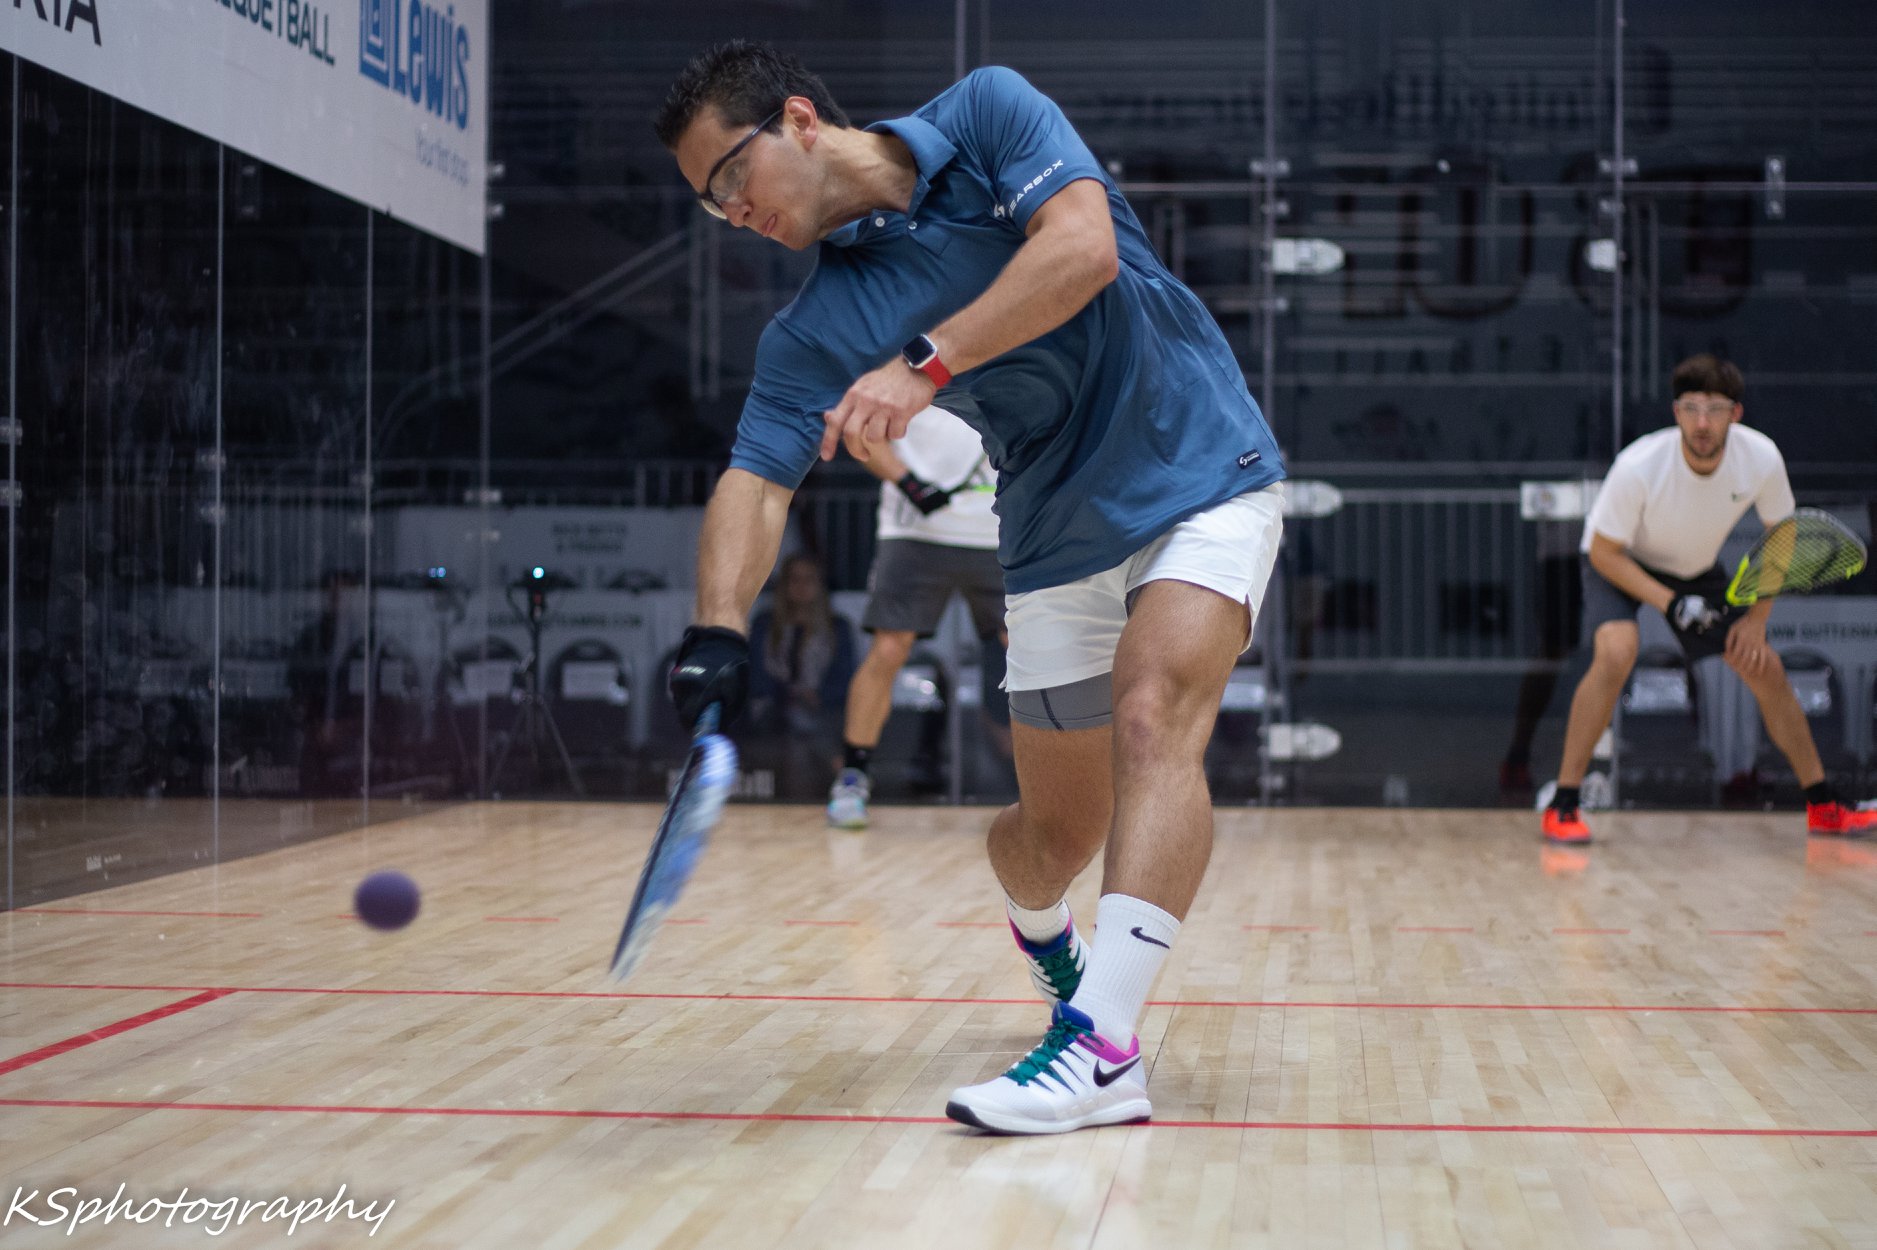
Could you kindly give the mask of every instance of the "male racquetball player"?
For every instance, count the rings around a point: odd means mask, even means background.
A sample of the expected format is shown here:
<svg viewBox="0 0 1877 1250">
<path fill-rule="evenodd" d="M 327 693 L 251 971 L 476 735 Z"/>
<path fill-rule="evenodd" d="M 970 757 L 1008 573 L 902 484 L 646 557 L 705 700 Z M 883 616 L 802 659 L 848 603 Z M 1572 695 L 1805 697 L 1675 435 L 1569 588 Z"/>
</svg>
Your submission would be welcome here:
<svg viewBox="0 0 1877 1250">
<path fill-rule="evenodd" d="M 1593 638 L 1593 659 L 1572 700 L 1556 793 L 1542 815 L 1543 839 L 1556 844 L 1588 844 L 1592 835 L 1578 808 L 1580 783 L 1638 655 L 1637 611 L 1645 604 L 1662 611 L 1689 661 L 1721 654 L 1754 695 L 1772 741 L 1787 758 L 1805 792 L 1809 834 L 1858 837 L 1877 829 L 1877 812 L 1853 810 L 1840 802 L 1828 780 L 1805 716 L 1778 655 L 1765 640 L 1765 624 L 1774 600 L 1764 598 L 1740 614 L 1728 610 L 1724 597 L 1730 577 L 1716 561 L 1726 538 L 1750 507 L 1768 528 L 1794 513 L 1795 502 L 1783 460 L 1771 438 L 1741 424 L 1744 378 L 1733 364 L 1702 353 L 1681 362 L 1672 373 L 1673 425 L 1640 437 L 1617 455 L 1587 520 L 1583 538 L 1584 632 Z"/>
<path fill-rule="evenodd" d="M 1029 1055 L 998 1078 L 954 1091 L 946 1111 L 961 1122 L 1012 1133 L 1053 1133 L 1150 1117 L 1137 1021 L 1206 869 L 1214 822 L 1202 762 L 1228 675 L 1248 640 L 1279 546 L 1283 469 L 1275 441 L 1222 334 L 1200 301 L 1160 263 L 1131 208 L 1057 106 L 1010 69 L 979 69 L 909 116 L 853 129 L 820 80 L 791 58 L 739 42 L 700 55 L 672 87 L 657 127 L 704 210 L 794 249 L 816 249 L 816 270 L 763 334 L 733 456 L 711 499 L 700 542 L 698 621 L 686 634 L 671 689 L 683 715 L 731 688 L 747 660 L 746 613 L 774 560 L 791 495 L 815 460 L 844 444 L 861 459 L 904 430 L 954 372 L 980 404 L 972 421 L 999 474 L 997 501 L 1010 642 L 1007 677 L 1020 800 L 993 819 L 988 847 L 1020 948 L 1052 1010 L 1051 1027 Z M 1064 901 L 1069 882 L 1106 845 L 1097 934 L 1086 958 Z"/>
</svg>

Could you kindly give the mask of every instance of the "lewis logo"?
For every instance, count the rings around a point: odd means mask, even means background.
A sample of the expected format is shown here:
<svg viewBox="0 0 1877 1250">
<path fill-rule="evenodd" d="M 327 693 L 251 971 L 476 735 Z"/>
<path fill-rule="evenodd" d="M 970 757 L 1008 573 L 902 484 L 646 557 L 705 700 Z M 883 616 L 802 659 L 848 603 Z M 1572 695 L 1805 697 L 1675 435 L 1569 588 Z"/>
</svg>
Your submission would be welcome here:
<svg viewBox="0 0 1877 1250">
<path fill-rule="evenodd" d="M 423 0 L 360 0 L 359 66 L 362 75 L 417 104 L 461 130 L 467 130 L 471 105 L 468 70 L 471 51 L 469 28 L 458 23 L 455 5 L 427 3 Z"/>
</svg>

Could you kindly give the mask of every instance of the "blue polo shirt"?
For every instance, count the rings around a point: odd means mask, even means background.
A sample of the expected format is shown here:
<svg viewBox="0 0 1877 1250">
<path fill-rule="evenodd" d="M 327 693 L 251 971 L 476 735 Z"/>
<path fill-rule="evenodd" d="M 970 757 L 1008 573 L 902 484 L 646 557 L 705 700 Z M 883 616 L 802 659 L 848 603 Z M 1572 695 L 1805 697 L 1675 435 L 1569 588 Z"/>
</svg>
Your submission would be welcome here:
<svg viewBox="0 0 1877 1250">
<path fill-rule="evenodd" d="M 824 419 L 857 377 L 894 357 L 905 342 L 945 320 L 988 288 L 1024 241 L 1028 220 L 1053 194 L 1076 179 L 1096 179 L 1106 187 L 1119 253 L 1119 276 L 1064 326 L 958 377 L 977 402 L 959 413 L 979 431 L 999 478 L 1000 558 L 1010 594 L 1058 585 L 1116 566 L 1172 526 L 1203 510 L 1286 476 L 1278 448 L 1220 331 L 1201 301 L 1160 263 L 1131 209 L 1057 106 L 1012 70 L 991 67 L 973 72 L 912 115 L 868 127 L 895 135 L 911 149 L 919 173 L 907 213 L 880 210 L 827 236 L 805 286 L 764 331 L 730 463 L 794 490 L 817 459 Z"/>
</svg>

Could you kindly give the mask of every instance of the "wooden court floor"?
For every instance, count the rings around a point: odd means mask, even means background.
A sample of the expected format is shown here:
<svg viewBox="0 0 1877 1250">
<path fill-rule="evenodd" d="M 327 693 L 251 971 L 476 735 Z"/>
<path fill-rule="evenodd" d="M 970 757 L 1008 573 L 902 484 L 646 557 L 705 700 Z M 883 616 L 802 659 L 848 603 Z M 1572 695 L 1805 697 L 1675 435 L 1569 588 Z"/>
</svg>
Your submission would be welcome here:
<svg viewBox="0 0 1877 1250">
<path fill-rule="evenodd" d="M 1877 1246 L 1877 846 L 1806 844 L 1799 815 L 1606 815 L 1588 854 L 1544 852 L 1529 813 L 1374 810 L 1220 811 L 1213 868 L 1142 1024 L 1157 1122 L 1038 1140 L 981 1137 L 942 1118 L 947 1090 L 997 1073 L 1038 1038 L 1046 1017 L 1015 957 L 981 848 L 984 809 L 884 808 L 867 834 L 830 834 L 812 808 L 736 807 L 629 993 L 603 971 L 656 810 L 642 805 L 468 805 L 0 917 L 0 1204 L 69 1187 L 68 1207 L 85 1199 L 240 1200 L 248 1220 L 213 1238 L 202 1223 L 31 1226 L 9 1210 L 4 1245 L 385 1245 L 403 1247 L 1575 1247 Z M 406 869 L 425 886 L 423 914 L 401 934 L 373 934 L 347 915 L 355 880 L 385 865 Z M 285 1205 L 336 1198 L 340 1184 L 356 1206 L 287 1235 Z M 1093 919 L 1094 881 L 1071 894 L 1085 925 Z"/>
</svg>

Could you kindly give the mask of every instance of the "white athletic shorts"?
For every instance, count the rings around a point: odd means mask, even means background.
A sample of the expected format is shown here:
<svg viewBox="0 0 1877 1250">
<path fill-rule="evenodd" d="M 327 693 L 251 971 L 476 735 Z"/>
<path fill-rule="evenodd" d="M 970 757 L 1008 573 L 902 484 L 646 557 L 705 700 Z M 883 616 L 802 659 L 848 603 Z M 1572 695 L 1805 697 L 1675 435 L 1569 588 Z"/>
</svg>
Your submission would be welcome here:
<svg viewBox="0 0 1877 1250">
<path fill-rule="evenodd" d="M 1115 567 L 1066 584 L 1007 596 L 1008 664 L 1005 688 L 1011 691 L 1050 689 L 1111 672 L 1133 593 L 1150 581 L 1175 580 L 1194 584 L 1247 604 L 1255 621 L 1273 568 L 1282 532 L 1284 484 L 1280 482 L 1243 494 L 1183 521 Z"/>
</svg>

